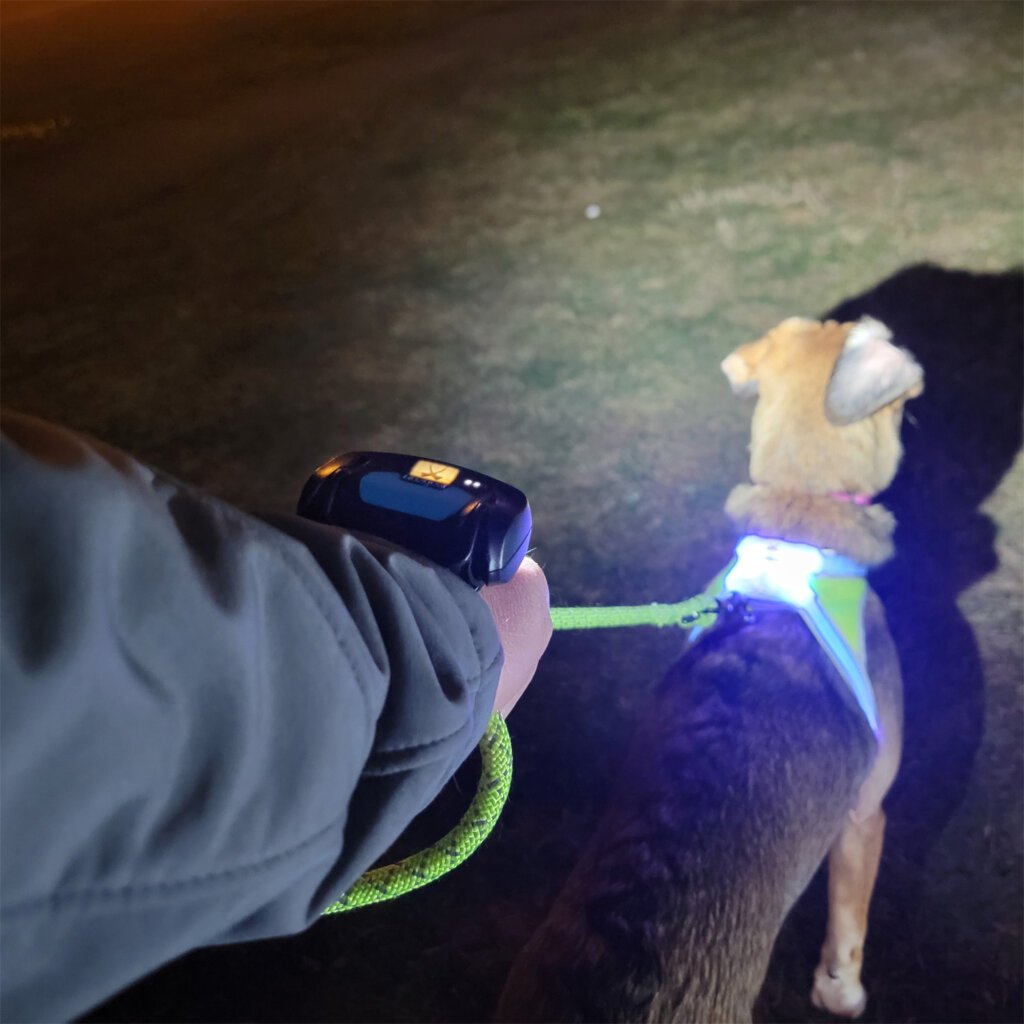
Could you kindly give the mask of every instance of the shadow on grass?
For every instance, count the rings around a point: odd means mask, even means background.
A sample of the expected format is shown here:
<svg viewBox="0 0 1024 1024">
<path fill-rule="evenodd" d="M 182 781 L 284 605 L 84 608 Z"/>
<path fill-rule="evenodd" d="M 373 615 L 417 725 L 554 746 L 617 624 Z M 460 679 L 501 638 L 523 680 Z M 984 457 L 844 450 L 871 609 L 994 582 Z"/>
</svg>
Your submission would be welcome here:
<svg viewBox="0 0 1024 1024">
<path fill-rule="evenodd" d="M 958 959 L 955 940 L 941 936 L 942 923 L 929 920 L 920 907 L 925 867 L 940 835 L 964 799 L 985 728 L 985 681 L 975 635 L 956 603 L 965 590 L 996 568 L 995 523 L 979 509 L 1007 473 L 1022 445 L 1024 276 L 1018 269 L 999 274 L 975 274 L 919 264 L 902 270 L 870 291 L 841 303 L 826 315 L 844 322 L 871 314 L 893 329 L 895 340 L 915 354 L 925 370 L 925 395 L 911 403 L 903 431 L 905 454 L 899 474 L 881 500 L 897 516 L 896 557 L 872 575 L 872 584 L 883 600 L 902 664 L 906 707 L 904 755 L 900 773 L 887 803 L 888 825 L 882 868 L 872 909 L 865 975 L 871 999 L 865 1020 L 1018 1021 L 1022 1019 L 1020 979 L 978 977 Z M 824 926 L 824 874 L 797 906 L 780 938 L 760 1007 L 760 1020 L 807 1019 L 806 988 Z M 1001 886 L 1001 880 L 977 878 L 977 886 Z M 1020 792 L 1006 792 L 997 800 L 1019 801 Z"/>
<path fill-rule="evenodd" d="M 961 593 L 996 568 L 995 523 L 979 509 L 1007 472 L 1022 446 L 1024 281 L 1019 271 L 998 275 L 971 275 L 922 266 L 905 270 L 867 294 L 844 303 L 831 314 L 843 320 L 870 313 L 893 328 L 896 339 L 914 353 L 925 368 L 926 393 L 909 407 L 914 421 L 904 426 L 905 454 L 902 471 L 881 499 L 897 517 L 896 557 L 873 576 L 872 582 L 884 601 L 902 659 L 907 706 L 905 760 L 891 798 L 892 818 L 913 817 L 914 833 L 900 837 L 911 864 L 919 865 L 963 796 L 983 730 L 984 684 L 976 641 L 955 602 Z"/>
</svg>

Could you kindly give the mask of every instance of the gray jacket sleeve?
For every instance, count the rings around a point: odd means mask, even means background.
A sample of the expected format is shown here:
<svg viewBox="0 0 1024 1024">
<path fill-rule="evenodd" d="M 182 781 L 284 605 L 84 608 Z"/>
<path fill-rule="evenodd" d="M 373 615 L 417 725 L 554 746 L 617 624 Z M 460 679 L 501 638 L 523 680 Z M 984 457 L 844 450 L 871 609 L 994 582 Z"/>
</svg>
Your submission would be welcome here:
<svg viewBox="0 0 1024 1024">
<path fill-rule="evenodd" d="M 145 468 L 113 449 L 25 417 L 6 416 L 2 457 L 2 571 L 0 943 L 3 1021 L 49 1021 L 76 1016 L 144 973 L 193 947 L 290 933 L 303 929 L 385 851 L 413 816 L 429 803 L 480 738 L 494 702 L 502 655 L 493 619 L 483 599 L 454 575 L 388 546 L 290 516 L 260 521 Z"/>
</svg>

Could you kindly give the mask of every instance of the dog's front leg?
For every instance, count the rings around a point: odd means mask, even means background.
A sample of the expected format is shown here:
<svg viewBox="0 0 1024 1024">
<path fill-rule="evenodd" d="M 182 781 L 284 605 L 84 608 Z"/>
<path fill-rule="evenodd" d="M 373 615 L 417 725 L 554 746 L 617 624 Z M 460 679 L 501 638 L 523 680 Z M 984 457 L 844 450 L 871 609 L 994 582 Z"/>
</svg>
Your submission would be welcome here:
<svg viewBox="0 0 1024 1024">
<path fill-rule="evenodd" d="M 820 962 L 815 972 L 812 1000 L 815 1005 L 834 1014 L 854 1018 L 864 1011 L 867 996 L 860 979 L 869 905 L 878 870 L 884 834 L 885 814 L 879 805 L 866 816 L 859 815 L 859 808 L 850 811 L 842 830 L 829 855 L 829 912 L 827 929 Z"/>
</svg>

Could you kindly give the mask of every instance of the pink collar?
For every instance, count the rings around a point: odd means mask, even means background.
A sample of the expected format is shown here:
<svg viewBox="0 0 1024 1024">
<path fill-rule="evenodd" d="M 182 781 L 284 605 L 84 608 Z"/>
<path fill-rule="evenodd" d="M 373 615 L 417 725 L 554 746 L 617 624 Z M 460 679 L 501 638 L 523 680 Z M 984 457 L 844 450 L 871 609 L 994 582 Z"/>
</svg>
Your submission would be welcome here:
<svg viewBox="0 0 1024 1024">
<path fill-rule="evenodd" d="M 828 496 L 836 500 L 850 502 L 859 506 L 867 506 L 871 504 L 874 496 L 864 493 L 836 492 L 829 492 Z"/>
</svg>

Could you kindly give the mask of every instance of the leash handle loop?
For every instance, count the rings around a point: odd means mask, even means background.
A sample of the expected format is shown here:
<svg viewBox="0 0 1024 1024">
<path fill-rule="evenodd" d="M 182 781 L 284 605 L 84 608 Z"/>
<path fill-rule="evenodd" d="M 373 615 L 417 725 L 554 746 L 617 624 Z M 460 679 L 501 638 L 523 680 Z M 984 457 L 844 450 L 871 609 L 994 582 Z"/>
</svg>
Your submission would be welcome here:
<svg viewBox="0 0 1024 1024">
<path fill-rule="evenodd" d="M 364 873 L 340 899 L 323 910 L 324 915 L 334 914 L 385 901 L 418 889 L 439 878 L 463 862 L 482 844 L 494 827 L 508 796 L 512 774 L 512 750 L 508 730 L 501 716 L 495 712 L 478 747 L 481 757 L 481 774 L 476 795 L 460 821 L 446 836 L 428 848 L 402 860 Z"/>
</svg>

